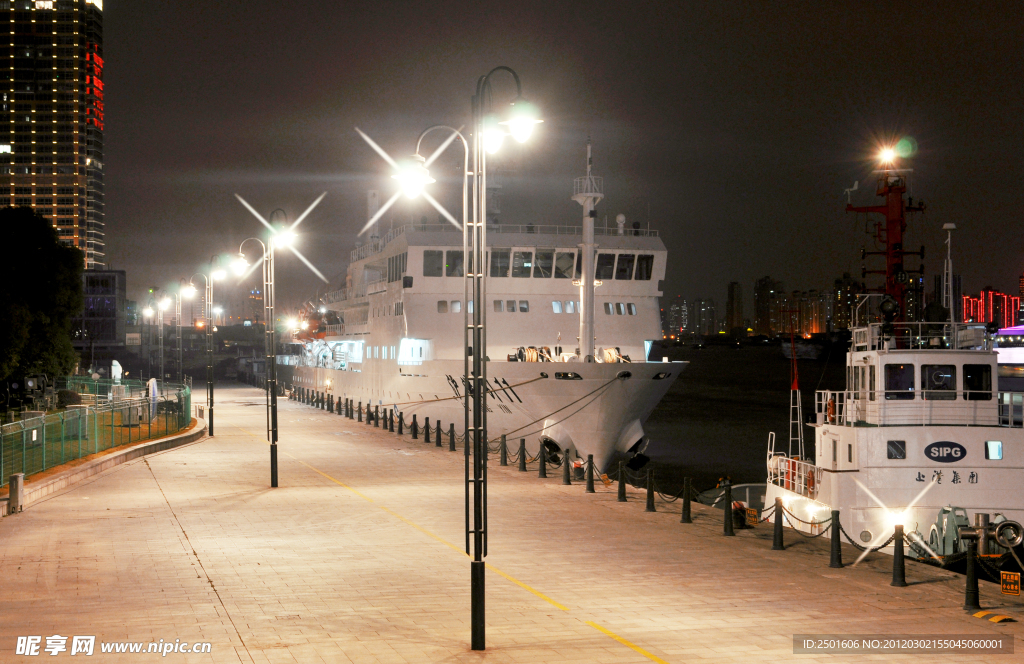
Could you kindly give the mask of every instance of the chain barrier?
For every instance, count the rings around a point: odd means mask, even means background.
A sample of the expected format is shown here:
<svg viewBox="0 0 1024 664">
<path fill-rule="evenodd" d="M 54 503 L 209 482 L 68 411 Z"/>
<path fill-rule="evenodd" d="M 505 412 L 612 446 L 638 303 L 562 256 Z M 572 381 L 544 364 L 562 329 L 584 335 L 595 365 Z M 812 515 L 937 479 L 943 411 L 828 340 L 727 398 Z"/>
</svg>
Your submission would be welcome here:
<svg viewBox="0 0 1024 664">
<path fill-rule="evenodd" d="M 801 519 L 794 514 L 783 505 L 783 512 L 791 517 L 795 520 L 803 524 L 813 526 L 817 526 L 825 524 L 830 523 L 832 519 L 832 517 L 822 521 L 805 521 Z"/>
<path fill-rule="evenodd" d="M 999 581 L 1001 577 L 1000 570 L 987 561 L 983 556 L 976 556 L 976 560 L 980 563 L 980 568 L 984 570 L 992 580 Z"/>
<path fill-rule="evenodd" d="M 885 548 L 895 540 L 895 533 L 881 545 L 874 547 L 865 547 L 857 543 L 847 534 L 840 521 L 839 527 L 841 533 L 847 541 L 847 542 L 859 550 L 862 551 L 876 552 Z M 910 543 L 906 535 L 904 535 L 903 539 L 906 544 L 910 544 Z"/>
<path fill-rule="evenodd" d="M 789 516 L 784 509 L 783 515 L 783 519 L 789 522 L 789 526 L 798 534 L 805 538 L 810 539 L 818 538 L 831 531 L 832 526 L 830 524 L 818 534 L 812 535 L 805 534 L 790 521 L 789 520 Z"/>
</svg>

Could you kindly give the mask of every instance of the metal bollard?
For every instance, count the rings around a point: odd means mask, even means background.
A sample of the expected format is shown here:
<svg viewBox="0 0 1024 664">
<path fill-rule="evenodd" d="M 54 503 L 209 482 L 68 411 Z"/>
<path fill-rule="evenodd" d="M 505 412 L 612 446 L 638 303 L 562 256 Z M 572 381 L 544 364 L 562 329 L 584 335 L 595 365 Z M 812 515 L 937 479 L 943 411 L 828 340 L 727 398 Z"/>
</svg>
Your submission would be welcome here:
<svg viewBox="0 0 1024 664">
<path fill-rule="evenodd" d="M 688 477 L 684 478 L 683 497 L 681 519 L 681 523 L 692 523 L 691 508 L 691 496 L 692 490 L 691 486 L 692 480 Z"/>
<path fill-rule="evenodd" d="M 424 435 L 424 442 L 429 444 L 431 441 L 431 435 L 430 418 L 425 416 L 424 429 L 423 427 Z"/>
<path fill-rule="evenodd" d="M 328 397 L 327 406 L 327 410 L 328 412 L 333 414 L 334 410 L 334 396 L 329 394 Z"/>
<path fill-rule="evenodd" d="M 363 421 L 362 416 L 362 402 L 360 401 L 358 405 L 357 412 L 357 421 L 361 423 Z"/>
<path fill-rule="evenodd" d="M 434 421 L 436 422 L 435 427 L 435 447 L 440 448 L 442 447 L 442 434 L 443 430 L 439 418 Z"/>
<path fill-rule="evenodd" d="M 626 481 L 624 462 L 620 461 L 619 464 L 619 473 L 618 477 L 619 481 L 618 488 L 618 495 L 617 502 L 627 502 L 625 479 Z"/>
<path fill-rule="evenodd" d="M 649 465 L 646 480 L 646 505 L 645 512 L 656 512 L 655 506 L 654 495 L 653 480 L 652 473 Z"/>
<path fill-rule="evenodd" d="M 832 510 L 831 515 L 832 515 L 830 525 L 831 529 L 831 545 L 830 568 L 840 568 L 844 567 L 842 559 L 840 536 L 840 515 L 839 510 Z"/>
<path fill-rule="evenodd" d="M 980 610 L 978 581 L 976 567 L 976 559 L 977 553 L 974 546 L 969 546 L 967 553 L 966 566 L 965 602 L 963 608 L 967 611 L 976 611 Z"/>
<path fill-rule="evenodd" d="M 398 426 L 398 435 L 403 435 L 404 429 L 404 414 L 401 412 L 399 412 L 398 417 L 399 417 Z"/>
<path fill-rule="evenodd" d="M 525 439 L 520 439 L 519 454 L 519 459 L 518 470 L 521 472 L 527 472 L 526 459 Z"/>
<path fill-rule="evenodd" d="M 380 428 L 380 415 L 379 404 L 374 406 L 374 425 L 376 428 Z"/>
<path fill-rule="evenodd" d="M 507 452 L 506 439 L 506 435 L 502 434 L 500 441 L 500 457 L 499 466 L 508 466 Z"/>
<path fill-rule="evenodd" d="M 893 578 L 890 585 L 896 587 L 906 587 L 907 585 L 905 578 L 904 543 L 904 526 L 901 524 L 895 524 L 894 548 L 893 561 Z"/>
<path fill-rule="evenodd" d="M 455 427 L 454 423 L 450 423 L 449 434 L 449 451 L 453 452 L 456 451 L 455 434 Z"/>
<path fill-rule="evenodd" d="M 594 463 L 592 454 L 588 454 L 587 458 L 586 477 L 586 493 L 595 493 L 594 482 Z"/>
<path fill-rule="evenodd" d="M 724 515 L 725 513 L 723 534 L 726 536 L 735 536 L 733 520 L 732 497 L 732 489 L 730 481 L 726 480 L 725 488 L 725 492 L 723 496 L 724 506 Z"/>
<path fill-rule="evenodd" d="M 9 476 L 9 491 L 8 514 L 14 514 L 23 511 L 24 505 L 24 473 L 16 473 Z"/>
<path fill-rule="evenodd" d="M 571 485 L 570 461 L 568 451 L 564 451 L 562 459 L 562 485 Z"/>
<path fill-rule="evenodd" d="M 419 426 L 417 420 L 417 414 L 414 413 L 411 425 L 411 436 L 413 440 L 418 439 Z"/>
<path fill-rule="evenodd" d="M 538 454 L 539 462 L 539 471 L 538 478 L 547 478 L 546 460 L 546 456 L 543 442 L 541 442 Z"/>
<path fill-rule="evenodd" d="M 389 408 L 388 413 L 388 429 L 390 433 L 395 433 L 394 418 L 394 410 Z"/>
<path fill-rule="evenodd" d="M 783 502 L 781 497 L 775 497 L 774 518 L 773 543 L 772 550 L 785 550 L 783 527 Z"/>
</svg>

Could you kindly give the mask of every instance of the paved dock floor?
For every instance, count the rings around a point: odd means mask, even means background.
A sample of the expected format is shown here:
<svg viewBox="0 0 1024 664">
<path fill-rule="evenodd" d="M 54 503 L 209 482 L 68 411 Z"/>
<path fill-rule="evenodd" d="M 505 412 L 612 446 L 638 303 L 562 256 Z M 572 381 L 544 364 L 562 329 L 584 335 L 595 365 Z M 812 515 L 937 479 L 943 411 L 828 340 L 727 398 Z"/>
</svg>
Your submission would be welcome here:
<svg viewBox="0 0 1024 664">
<path fill-rule="evenodd" d="M 772 552 L 770 523 L 723 538 L 720 511 L 694 505 L 694 524 L 680 525 L 679 503 L 658 502 L 658 513 L 645 513 L 643 494 L 630 488 L 629 503 L 617 503 L 614 485 L 586 495 L 582 483 L 563 487 L 558 470 L 545 480 L 492 461 L 489 476 L 490 540 L 487 580 L 487 651 L 470 651 L 469 562 L 464 553 L 463 455 L 441 449 L 287 400 L 280 401 L 280 488 L 270 489 L 263 393 L 247 386 L 218 387 L 215 437 L 122 465 L 0 521 L 0 560 L 4 580 L 0 603 L 0 661 L 58 661 L 71 653 L 15 656 L 16 637 L 63 635 L 96 635 L 95 661 L 160 660 L 183 662 L 619 662 L 924 661 L 921 655 L 793 655 L 793 634 L 992 635 L 1013 639 L 1017 655 L 925 655 L 927 661 L 1019 661 L 1024 655 L 1021 622 L 994 624 L 963 612 L 963 576 L 908 562 L 906 588 L 890 588 L 892 557 L 875 554 L 856 568 L 830 569 L 826 540 L 806 541 L 787 529 L 787 551 Z M 99 642 L 154 642 L 211 642 L 210 654 L 99 654 Z M 1024 603 L 982 582 L 982 605 L 1024 621 Z M 844 548 L 844 561 L 855 560 L 853 548 Z"/>
</svg>

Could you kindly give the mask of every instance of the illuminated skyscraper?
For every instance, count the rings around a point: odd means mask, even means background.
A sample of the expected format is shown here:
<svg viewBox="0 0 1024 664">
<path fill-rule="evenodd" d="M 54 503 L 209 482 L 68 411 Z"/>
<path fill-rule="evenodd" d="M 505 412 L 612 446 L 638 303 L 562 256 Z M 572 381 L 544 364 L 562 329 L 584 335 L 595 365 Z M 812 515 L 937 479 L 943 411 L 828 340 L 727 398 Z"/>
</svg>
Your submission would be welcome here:
<svg viewBox="0 0 1024 664">
<path fill-rule="evenodd" d="M 7 31 L 9 45 L 0 110 L 0 203 L 18 207 L 31 207 L 52 220 L 63 243 L 83 250 L 87 269 L 105 268 L 103 185 L 103 130 L 104 126 L 102 34 L 102 0 L 0 0 L 0 30 Z"/>
</svg>

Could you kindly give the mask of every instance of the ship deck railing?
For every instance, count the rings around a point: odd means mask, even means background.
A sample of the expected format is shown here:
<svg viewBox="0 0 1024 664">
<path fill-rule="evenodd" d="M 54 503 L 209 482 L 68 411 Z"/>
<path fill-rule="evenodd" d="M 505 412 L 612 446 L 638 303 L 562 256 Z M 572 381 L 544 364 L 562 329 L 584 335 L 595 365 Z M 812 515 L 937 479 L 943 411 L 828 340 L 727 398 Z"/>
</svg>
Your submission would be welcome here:
<svg viewBox="0 0 1024 664">
<path fill-rule="evenodd" d="M 781 454 L 773 456 L 769 461 L 768 483 L 798 494 L 815 501 L 818 495 L 823 474 L 820 468 L 812 463 Z"/>
<path fill-rule="evenodd" d="M 1015 392 L 967 391 L 825 391 L 815 393 L 815 423 L 842 426 L 991 426 L 1011 428 L 1024 428 L 1024 393 Z"/>
<path fill-rule="evenodd" d="M 856 352 L 886 350 L 991 350 L 991 337 L 983 323 L 906 322 L 889 324 L 883 323 L 871 323 L 864 326 L 854 328 L 851 349 Z"/>
</svg>

